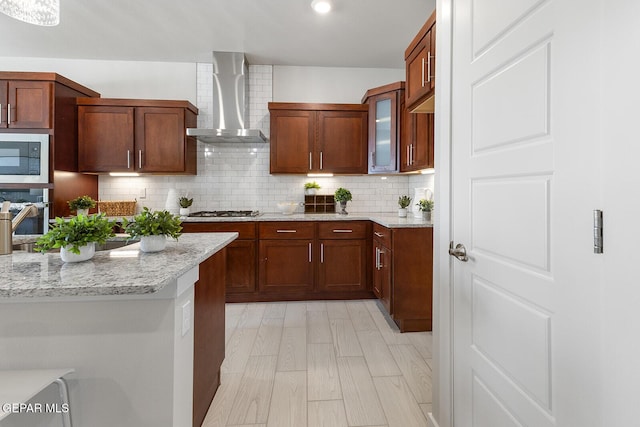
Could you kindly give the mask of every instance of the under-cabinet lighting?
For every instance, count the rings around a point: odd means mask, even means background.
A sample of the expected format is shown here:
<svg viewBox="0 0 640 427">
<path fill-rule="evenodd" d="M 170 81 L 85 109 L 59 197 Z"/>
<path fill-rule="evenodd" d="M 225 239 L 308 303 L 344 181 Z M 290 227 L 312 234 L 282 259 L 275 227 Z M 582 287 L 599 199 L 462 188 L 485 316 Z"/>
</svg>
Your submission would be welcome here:
<svg viewBox="0 0 640 427">
<path fill-rule="evenodd" d="M 333 173 L 309 173 L 308 172 L 307 177 L 321 178 L 322 177 L 333 177 Z"/>
<path fill-rule="evenodd" d="M 433 168 L 427 168 L 429 169 L 424 169 L 419 172 L 422 174 L 433 174 L 435 173 L 435 169 Z"/>
<path fill-rule="evenodd" d="M 324 14 L 328 13 L 331 9 L 332 5 L 330 0 L 313 0 L 311 4 L 311 6 L 315 12 L 320 14 Z"/>
<path fill-rule="evenodd" d="M 119 177 L 131 177 L 140 176 L 140 174 L 139 173 L 131 172 L 113 172 L 109 173 L 110 176 Z"/>
</svg>

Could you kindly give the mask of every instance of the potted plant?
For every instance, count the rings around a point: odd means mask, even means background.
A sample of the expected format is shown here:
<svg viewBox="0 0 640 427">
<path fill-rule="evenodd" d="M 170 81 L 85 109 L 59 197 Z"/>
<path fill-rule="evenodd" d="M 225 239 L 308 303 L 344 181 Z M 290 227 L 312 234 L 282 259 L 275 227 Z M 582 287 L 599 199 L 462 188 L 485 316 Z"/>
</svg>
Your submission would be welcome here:
<svg viewBox="0 0 640 427">
<path fill-rule="evenodd" d="M 87 260 L 93 257 L 95 253 L 95 243 L 104 244 L 108 238 L 114 236 L 113 228 L 115 224 L 108 220 L 104 214 L 98 214 L 87 216 L 81 214 L 67 220 L 57 217 L 55 221 L 48 232 L 39 238 L 36 243 L 36 250 L 43 253 L 56 248 L 60 248 L 61 259 L 65 262 L 78 262 Z"/>
<path fill-rule="evenodd" d="M 434 200 L 422 199 L 417 204 L 421 213 L 422 213 L 422 217 L 427 221 L 431 221 L 431 215 L 434 205 Z"/>
<path fill-rule="evenodd" d="M 319 184 L 317 182 L 313 181 L 312 182 L 308 182 L 304 184 L 305 191 L 305 195 L 315 195 L 320 188 L 321 188 Z"/>
<path fill-rule="evenodd" d="M 157 252 L 165 249 L 167 236 L 171 237 L 177 240 L 181 234 L 182 228 L 180 218 L 166 210 L 158 211 L 150 211 L 148 207 L 144 207 L 142 212 L 130 221 L 123 217 L 123 226 L 125 230 L 132 238 L 140 237 L 140 249 L 144 252 Z"/>
<path fill-rule="evenodd" d="M 407 195 L 403 195 L 399 197 L 398 202 L 399 207 L 398 212 L 398 216 L 403 218 L 407 217 L 407 208 L 410 204 L 412 199 Z"/>
<path fill-rule="evenodd" d="M 340 187 L 335 191 L 334 196 L 335 201 L 340 204 L 341 210 L 339 214 L 343 215 L 347 215 L 348 213 L 346 209 L 347 202 L 352 200 L 352 196 L 351 192 L 347 189 Z"/>
<path fill-rule="evenodd" d="M 179 212 L 181 216 L 189 216 L 190 212 L 190 209 L 189 209 L 193 202 L 193 198 L 181 197 L 180 196 L 179 201 L 180 208 Z"/>
<path fill-rule="evenodd" d="M 88 195 L 84 195 L 68 201 L 68 205 L 71 211 L 75 211 L 77 215 L 87 215 L 89 209 L 96 207 L 96 201 L 89 196 Z"/>
</svg>

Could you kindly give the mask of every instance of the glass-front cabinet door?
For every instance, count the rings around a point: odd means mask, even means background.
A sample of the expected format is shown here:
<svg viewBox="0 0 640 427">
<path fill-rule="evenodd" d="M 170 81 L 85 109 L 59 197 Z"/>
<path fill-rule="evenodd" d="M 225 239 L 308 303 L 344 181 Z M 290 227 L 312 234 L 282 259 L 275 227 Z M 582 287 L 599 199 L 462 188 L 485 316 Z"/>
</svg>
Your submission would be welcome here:
<svg viewBox="0 0 640 427">
<path fill-rule="evenodd" d="M 398 95 L 399 91 L 393 91 L 374 96 L 368 100 L 370 108 L 369 113 L 369 173 L 391 173 L 398 172 L 397 152 L 398 130 Z"/>
</svg>

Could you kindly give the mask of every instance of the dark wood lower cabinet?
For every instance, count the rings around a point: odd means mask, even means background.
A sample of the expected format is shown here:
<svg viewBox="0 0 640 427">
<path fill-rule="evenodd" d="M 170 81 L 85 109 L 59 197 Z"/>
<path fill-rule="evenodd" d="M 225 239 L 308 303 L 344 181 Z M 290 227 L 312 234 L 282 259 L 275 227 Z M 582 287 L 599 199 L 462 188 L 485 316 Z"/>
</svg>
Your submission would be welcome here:
<svg viewBox="0 0 640 427">
<path fill-rule="evenodd" d="M 367 271 L 366 267 L 367 249 L 367 245 L 366 240 L 362 239 L 356 240 L 324 240 L 320 241 L 320 258 L 318 284 L 317 289 L 320 291 L 361 291 L 366 289 L 367 281 Z"/>
<path fill-rule="evenodd" d="M 194 294 L 194 347 L 193 408 L 193 426 L 201 426 L 217 389 L 220 384 L 220 367 L 225 357 L 225 278 L 227 253 L 225 248 L 201 263 L 199 267 L 199 280 L 195 283 Z"/>
<path fill-rule="evenodd" d="M 313 290 L 314 267 L 313 260 L 313 241 L 307 239 L 297 240 L 283 239 L 281 240 L 261 240 L 259 250 L 259 290 L 263 292 L 283 292 L 302 293 Z"/>
</svg>

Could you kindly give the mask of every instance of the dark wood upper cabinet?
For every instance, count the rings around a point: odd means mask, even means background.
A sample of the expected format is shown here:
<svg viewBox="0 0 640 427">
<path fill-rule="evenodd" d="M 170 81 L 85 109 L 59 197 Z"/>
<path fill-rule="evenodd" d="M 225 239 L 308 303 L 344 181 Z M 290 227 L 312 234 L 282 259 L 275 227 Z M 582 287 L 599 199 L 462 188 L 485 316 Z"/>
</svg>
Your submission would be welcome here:
<svg viewBox="0 0 640 427">
<path fill-rule="evenodd" d="M 15 129 L 51 129 L 53 122 L 52 118 L 53 110 L 53 91 L 54 83 L 50 81 L 8 80 L 0 81 L 0 103 L 2 106 L 2 115 L 0 119 L 0 127 Z"/>
<path fill-rule="evenodd" d="M 434 114 L 422 113 L 410 113 L 405 108 L 403 122 L 402 137 L 399 145 L 400 169 L 401 172 L 411 172 L 434 167 Z"/>
<path fill-rule="evenodd" d="M 368 153 L 368 173 L 372 174 L 379 173 L 399 173 L 398 149 L 399 143 L 404 134 L 402 132 L 405 82 L 396 82 L 368 90 L 362 100 L 363 104 L 367 104 L 369 108 Z"/>
<path fill-rule="evenodd" d="M 158 174 L 197 174 L 196 143 L 195 138 L 186 136 L 186 127 L 196 127 L 197 108 L 185 101 L 166 101 L 144 100 L 78 98 L 78 122 L 79 170 L 83 172 L 96 173 L 119 172 L 134 172 Z"/>
<path fill-rule="evenodd" d="M 367 173 L 367 128 L 368 106 L 358 104 L 312 104 L 290 103 L 269 103 L 271 119 L 270 156 L 270 173 L 306 174 L 310 173 L 363 174 Z"/>
<path fill-rule="evenodd" d="M 405 52 L 406 74 L 406 101 L 407 107 L 410 112 L 434 112 L 434 107 L 433 97 L 435 90 L 435 68 L 436 28 L 435 24 L 436 12 L 434 11 L 407 48 Z"/>
</svg>

